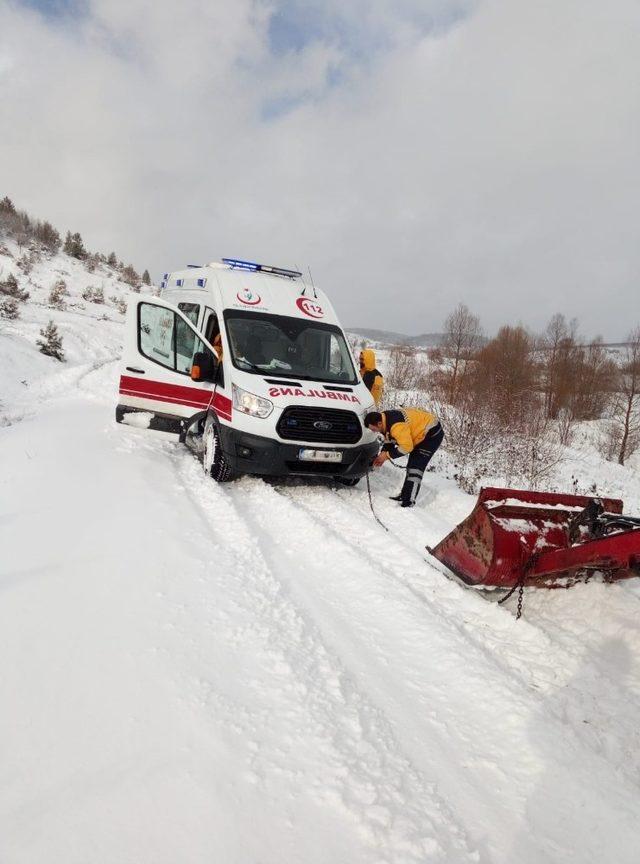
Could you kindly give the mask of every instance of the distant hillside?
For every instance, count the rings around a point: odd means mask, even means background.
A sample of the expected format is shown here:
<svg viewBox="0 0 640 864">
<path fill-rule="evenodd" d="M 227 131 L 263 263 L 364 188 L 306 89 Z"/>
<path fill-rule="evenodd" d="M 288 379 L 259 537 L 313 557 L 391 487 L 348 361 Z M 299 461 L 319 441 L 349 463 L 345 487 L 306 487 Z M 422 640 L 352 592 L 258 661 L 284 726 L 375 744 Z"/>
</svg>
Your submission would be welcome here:
<svg viewBox="0 0 640 864">
<path fill-rule="evenodd" d="M 426 333 L 415 336 L 384 330 L 365 328 L 347 328 L 349 332 L 362 337 L 373 342 L 390 345 L 408 345 L 427 348 L 437 346 L 441 344 L 445 334 L 437 333 Z"/>
</svg>

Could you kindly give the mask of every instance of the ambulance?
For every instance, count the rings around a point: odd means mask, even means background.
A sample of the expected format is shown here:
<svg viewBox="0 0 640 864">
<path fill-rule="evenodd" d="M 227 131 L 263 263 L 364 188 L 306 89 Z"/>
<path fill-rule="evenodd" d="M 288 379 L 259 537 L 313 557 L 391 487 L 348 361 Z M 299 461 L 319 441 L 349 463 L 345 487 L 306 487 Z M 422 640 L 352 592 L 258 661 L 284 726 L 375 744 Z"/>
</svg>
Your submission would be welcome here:
<svg viewBox="0 0 640 864">
<path fill-rule="evenodd" d="M 116 421 L 179 434 L 182 442 L 197 440 L 206 473 L 219 482 L 229 481 L 242 474 L 324 476 L 352 486 L 364 475 L 378 450 L 377 438 L 362 424 L 365 416 L 375 405 L 360 376 L 346 338 L 327 295 L 296 271 L 235 259 L 223 259 L 205 266 L 191 266 L 164 276 L 159 296 L 133 294 L 128 305 Z"/>
</svg>

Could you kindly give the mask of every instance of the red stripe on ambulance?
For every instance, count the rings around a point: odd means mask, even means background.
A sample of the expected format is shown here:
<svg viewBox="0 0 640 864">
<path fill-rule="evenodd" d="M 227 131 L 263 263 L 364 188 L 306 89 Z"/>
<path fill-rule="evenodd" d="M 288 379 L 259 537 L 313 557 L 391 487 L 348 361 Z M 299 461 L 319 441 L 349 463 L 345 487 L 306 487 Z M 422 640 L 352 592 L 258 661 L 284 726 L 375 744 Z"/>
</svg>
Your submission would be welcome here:
<svg viewBox="0 0 640 864">
<path fill-rule="evenodd" d="M 188 406 L 203 410 L 209 407 L 213 395 L 210 390 L 149 380 L 144 380 L 123 375 L 120 379 L 119 392 L 124 395 Z M 222 394 L 216 392 L 213 399 L 213 408 L 218 415 L 224 419 L 231 421 L 232 417 L 232 401 Z"/>
</svg>

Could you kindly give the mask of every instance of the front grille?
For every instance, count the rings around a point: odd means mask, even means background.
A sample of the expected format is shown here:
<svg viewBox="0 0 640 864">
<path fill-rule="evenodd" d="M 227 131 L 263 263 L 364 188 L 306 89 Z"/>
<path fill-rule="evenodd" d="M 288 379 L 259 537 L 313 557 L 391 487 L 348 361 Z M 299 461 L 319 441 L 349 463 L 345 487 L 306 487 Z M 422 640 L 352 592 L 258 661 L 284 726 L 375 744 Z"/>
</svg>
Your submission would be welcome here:
<svg viewBox="0 0 640 864">
<path fill-rule="evenodd" d="M 345 410 L 324 408 L 316 408 L 305 406 L 291 406 L 284 411 L 277 424 L 277 431 L 281 438 L 287 440 L 311 442 L 320 442 L 326 444 L 355 444 L 360 440 L 362 433 L 360 422 L 355 412 Z"/>
</svg>

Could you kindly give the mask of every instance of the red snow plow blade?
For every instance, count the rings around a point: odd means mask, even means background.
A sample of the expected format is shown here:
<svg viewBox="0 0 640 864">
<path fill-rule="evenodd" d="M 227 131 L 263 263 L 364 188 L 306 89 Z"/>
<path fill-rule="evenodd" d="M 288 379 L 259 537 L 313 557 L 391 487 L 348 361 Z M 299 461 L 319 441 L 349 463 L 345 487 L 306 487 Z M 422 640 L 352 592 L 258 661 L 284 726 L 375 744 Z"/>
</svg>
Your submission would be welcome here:
<svg viewBox="0 0 640 864">
<path fill-rule="evenodd" d="M 622 515 L 622 500 L 572 495 L 484 487 L 471 514 L 434 548 L 428 550 L 467 584 L 509 588 L 518 585 L 562 585 L 584 580 L 598 571 L 608 582 L 640 575 L 640 519 Z"/>
</svg>

